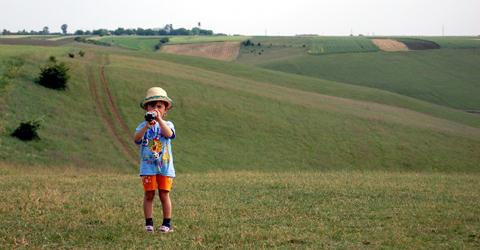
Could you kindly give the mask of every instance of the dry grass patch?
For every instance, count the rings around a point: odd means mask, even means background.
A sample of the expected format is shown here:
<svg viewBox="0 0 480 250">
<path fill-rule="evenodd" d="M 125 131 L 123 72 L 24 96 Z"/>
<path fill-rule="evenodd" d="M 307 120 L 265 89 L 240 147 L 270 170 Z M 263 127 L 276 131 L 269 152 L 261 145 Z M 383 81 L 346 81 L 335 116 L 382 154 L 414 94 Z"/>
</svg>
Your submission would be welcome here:
<svg viewBox="0 0 480 250">
<path fill-rule="evenodd" d="M 407 51 L 409 50 L 407 46 L 405 44 L 395 40 L 391 39 L 372 39 L 372 42 L 382 50 L 385 51 L 390 52 L 403 51 Z"/>
</svg>

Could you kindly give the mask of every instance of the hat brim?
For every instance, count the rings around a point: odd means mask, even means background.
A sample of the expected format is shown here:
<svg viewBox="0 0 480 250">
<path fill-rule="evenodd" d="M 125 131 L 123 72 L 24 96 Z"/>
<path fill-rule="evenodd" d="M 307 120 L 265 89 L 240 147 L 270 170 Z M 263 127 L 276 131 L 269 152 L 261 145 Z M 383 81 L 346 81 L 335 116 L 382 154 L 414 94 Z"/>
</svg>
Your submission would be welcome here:
<svg viewBox="0 0 480 250">
<path fill-rule="evenodd" d="M 152 97 L 145 98 L 140 104 L 141 108 L 145 109 L 146 107 L 145 108 L 146 103 L 156 101 L 163 101 L 168 103 L 168 106 L 165 108 L 168 110 L 172 108 L 173 106 L 173 100 L 166 96 L 150 96 Z"/>
</svg>

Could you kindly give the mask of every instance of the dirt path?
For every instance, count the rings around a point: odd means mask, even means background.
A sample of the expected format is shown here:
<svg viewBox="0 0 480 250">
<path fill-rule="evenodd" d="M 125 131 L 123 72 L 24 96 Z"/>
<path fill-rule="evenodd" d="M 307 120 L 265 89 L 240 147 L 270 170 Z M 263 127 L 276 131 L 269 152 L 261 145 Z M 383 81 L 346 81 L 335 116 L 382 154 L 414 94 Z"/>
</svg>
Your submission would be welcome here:
<svg viewBox="0 0 480 250">
<path fill-rule="evenodd" d="M 129 129 L 126 123 L 119 112 L 118 105 L 116 104 L 109 88 L 108 83 L 105 76 L 105 67 L 103 64 L 100 68 L 100 77 L 105 93 L 107 94 L 109 103 L 114 115 L 116 120 L 121 127 L 123 131 L 124 132 L 128 134 L 130 130 Z"/>
<path fill-rule="evenodd" d="M 137 156 L 134 149 L 133 144 L 129 143 L 125 138 L 130 139 L 131 136 L 128 127 L 118 111 L 118 107 L 115 102 L 109 89 L 107 81 L 105 77 L 104 68 L 105 65 L 101 64 L 98 72 L 99 72 L 104 94 L 107 96 L 102 97 L 99 92 L 100 87 L 95 80 L 95 72 L 98 70 L 93 66 L 88 66 L 87 73 L 90 91 L 96 108 L 103 122 L 108 133 L 111 136 L 117 147 L 126 157 L 132 166 L 136 165 Z M 113 123 L 120 124 L 121 129 L 117 128 Z M 109 105 L 105 105 L 103 100 L 108 99 L 107 101 Z"/>
</svg>

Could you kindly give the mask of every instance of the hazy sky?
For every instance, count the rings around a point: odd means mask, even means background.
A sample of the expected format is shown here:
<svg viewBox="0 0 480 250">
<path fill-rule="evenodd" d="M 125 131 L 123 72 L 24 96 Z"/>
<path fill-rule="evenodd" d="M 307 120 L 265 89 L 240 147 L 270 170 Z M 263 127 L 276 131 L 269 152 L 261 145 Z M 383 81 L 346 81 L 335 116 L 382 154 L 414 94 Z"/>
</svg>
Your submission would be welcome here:
<svg viewBox="0 0 480 250">
<path fill-rule="evenodd" d="M 442 26 L 446 35 L 480 35 L 480 0 L 315 0 L 238 0 L 234 1 L 222 0 L 172 0 L 168 1 L 158 0 L 0 0 L 0 30 L 7 29 L 11 31 L 26 30 L 40 30 L 47 25 L 51 32 L 60 31 L 60 26 L 65 22 L 68 26 L 68 31 L 72 32 L 78 29 L 89 30 L 102 28 L 115 29 L 119 27 L 130 28 L 158 28 L 170 23 L 176 28 L 184 27 L 190 29 L 201 22 L 201 27 L 219 33 L 253 35 L 284 35 L 307 34 L 334 35 L 362 34 L 389 35 L 442 35 Z"/>
</svg>

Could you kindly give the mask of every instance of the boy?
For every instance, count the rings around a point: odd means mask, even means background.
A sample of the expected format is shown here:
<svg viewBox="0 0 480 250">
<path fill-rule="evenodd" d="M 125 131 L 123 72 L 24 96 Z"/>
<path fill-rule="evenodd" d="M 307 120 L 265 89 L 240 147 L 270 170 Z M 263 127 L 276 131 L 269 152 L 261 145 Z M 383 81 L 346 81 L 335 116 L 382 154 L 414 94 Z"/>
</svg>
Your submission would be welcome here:
<svg viewBox="0 0 480 250">
<path fill-rule="evenodd" d="M 147 111 L 146 120 L 139 124 L 135 131 L 134 140 L 137 145 L 140 145 L 140 174 L 144 188 L 144 213 L 146 222 L 145 229 L 148 232 L 154 232 L 153 221 L 153 202 L 155 195 L 155 190 L 158 189 L 163 212 L 163 222 L 159 232 L 166 233 L 173 232 L 171 223 L 172 207 L 169 194 L 175 174 L 172 155 L 171 140 L 176 137 L 174 126 L 172 122 L 163 120 L 165 116 L 172 107 L 173 102 L 167 95 L 166 91 L 158 87 L 151 87 L 147 92 L 146 96 L 140 104 L 143 109 Z"/>
</svg>

